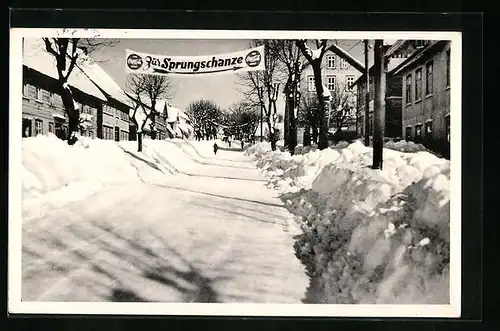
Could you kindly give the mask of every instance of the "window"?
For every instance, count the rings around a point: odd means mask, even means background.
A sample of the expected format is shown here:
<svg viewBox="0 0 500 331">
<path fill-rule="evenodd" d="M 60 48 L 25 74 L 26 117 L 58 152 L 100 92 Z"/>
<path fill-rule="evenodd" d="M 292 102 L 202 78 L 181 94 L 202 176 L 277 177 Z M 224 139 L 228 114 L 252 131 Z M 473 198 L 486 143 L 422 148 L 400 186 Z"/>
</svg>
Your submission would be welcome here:
<svg viewBox="0 0 500 331">
<path fill-rule="evenodd" d="M 103 112 L 109 114 L 109 115 L 113 115 L 113 111 L 109 105 L 105 104 L 103 106 Z"/>
<path fill-rule="evenodd" d="M 406 103 L 409 104 L 412 102 L 411 94 L 412 86 L 412 76 L 410 73 L 406 78 Z M 372 86 L 374 85 L 372 84 L 371 84 Z"/>
<path fill-rule="evenodd" d="M 348 68 L 348 64 L 346 60 L 342 58 L 340 63 L 341 69 L 346 69 Z"/>
<path fill-rule="evenodd" d="M 43 94 L 43 90 L 41 88 L 37 87 L 35 88 L 36 90 L 36 100 L 42 101 Z"/>
<path fill-rule="evenodd" d="M 354 76 L 350 75 L 346 77 L 346 91 L 353 91 Z"/>
<path fill-rule="evenodd" d="M 416 40 L 415 43 L 415 47 L 418 49 L 424 47 L 426 45 L 426 41 L 424 40 Z"/>
<path fill-rule="evenodd" d="M 423 125 L 419 124 L 415 126 L 415 142 L 420 143 L 422 139 L 422 126 Z"/>
<path fill-rule="evenodd" d="M 22 94 L 23 93 L 22 95 L 24 96 L 28 96 L 28 86 L 27 84 L 23 84 L 23 90 Z"/>
<path fill-rule="evenodd" d="M 450 51 L 449 49 L 446 53 L 446 87 L 449 87 L 450 85 Z"/>
<path fill-rule="evenodd" d="M 327 68 L 330 69 L 335 69 L 335 55 L 331 54 L 326 57 L 327 63 Z"/>
<path fill-rule="evenodd" d="M 42 134 L 43 134 L 43 121 L 38 119 L 36 119 L 35 122 L 35 135 Z"/>
<path fill-rule="evenodd" d="M 411 141 L 412 137 L 412 127 L 406 127 L 405 137 L 406 141 Z"/>
<path fill-rule="evenodd" d="M 310 91 L 311 92 L 316 90 L 315 85 L 315 81 L 314 76 L 309 76 L 307 77 L 308 81 L 308 91 Z"/>
<path fill-rule="evenodd" d="M 124 131 L 121 131 L 121 138 L 120 140 L 128 141 L 129 139 L 128 137 L 129 133 Z M 160 134 L 161 136 L 161 131 Z"/>
<path fill-rule="evenodd" d="M 426 64 L 426 95 L 428 95 L 432 94 L 433 90 L 433 63 L 432 61 Z"/>
<path fill-rule="evenodd" d="M 421 99 L 422 89 L 422 69 L 420 68 L 416 70 L 415 75 L 415 100 L 417 101 Z"/>
<path fill-rule="evenodd" d="M 54 123 L 53 122 L 49 122 L 49 132 L 53 134 L 55 134 L 55 133 Z"/>
<path fill-rule="evenodd" d="M 336 77 L 334 76 L 327 76 L 327 86 L 328 90 L 333 91 L 335 91 L 336 79 Z"/>
<path fill-rule="evenodd" d="M 106 140 L 114 140 L 113 127 L 103 126 L 103 138 Z"/>
<path fill-rule="evenodd" d="M 128 120 L 128 114 L 126 112 L 120 111 L 120 119 L 126 121 Z"/>
<path fill-rule="evenodd" d="M 425 124 L 425 134 L 426 138 L 432 136 L 432 121 L 427 121 Z"/>
</svg>

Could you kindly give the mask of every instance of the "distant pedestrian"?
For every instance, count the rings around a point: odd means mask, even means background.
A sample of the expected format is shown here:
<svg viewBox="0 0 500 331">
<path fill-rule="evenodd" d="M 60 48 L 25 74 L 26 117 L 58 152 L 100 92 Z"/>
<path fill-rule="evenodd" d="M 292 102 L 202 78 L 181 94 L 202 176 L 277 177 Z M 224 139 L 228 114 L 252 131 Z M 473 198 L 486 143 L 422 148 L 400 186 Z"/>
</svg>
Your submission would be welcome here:
<svg viewBox="0 0 500 331">
<path fill-rule="evenodd" d="M 217 152 L 218 151 L 218 147 L 217 143 L 214 143 L 213 148 L 215 156 Z"/>
<path fill-rule="evenodd" d="M 229 138 L 228 141 L 229 147 L 231 147 L 231 140 Z"/>
<path fill-rule="evenodd" d="M 241 149 L 245 148 L 244 147 L 244 142 L 245 141 L 241 140 Z"/>
</svg>

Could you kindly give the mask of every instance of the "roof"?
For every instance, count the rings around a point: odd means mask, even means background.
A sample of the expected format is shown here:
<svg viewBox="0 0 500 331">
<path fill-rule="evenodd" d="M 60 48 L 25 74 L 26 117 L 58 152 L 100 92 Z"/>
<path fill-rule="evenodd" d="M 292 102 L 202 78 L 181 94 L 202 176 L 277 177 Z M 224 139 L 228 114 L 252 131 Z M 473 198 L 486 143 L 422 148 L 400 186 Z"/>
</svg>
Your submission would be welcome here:
<svg viewBox="0 0 500 331">
<path fill-rule="evenodd" d="M 445 41 L 442 40 L 438 41 L 432 41 L 431 43 L 415 52 L 408 58 L 399 66 L 398 66 L 394 72 L 394 74 L 398 74 L 402 71 L 422 58 L 435 50 L 437 46 L 442 45 L 449 42 L 450 41 L 443 40 Z"/>
<path fill-rule="evenodd" d="M 398 40 L 388 48 L 386 52 L 386 56 L 391 56 L 394 54 L 405 44 L 406 40 Z"/>
<path fill-rule="evenodd" d="M 77 65 L 82 71 L 86 73 L 89 78 L 103 91 L 112 98 L 128 106 L 132 106 L 131 100 L 127 97 L 125 93 L 115 81 L 102 69 L 97 62 L 96 62 L 90 57 L 82 54 L 83 61 L 79 61 Z"/>
<path fill-rule="evenodd" d="M 365 66 L 359 61 L 351 55 L 349 53 L 338 46 L 334 44 L 333 44 L 326 49 L 330 50 L 342 58 L 343 58 L 351 65 L 356 69 L 362 73 L 364 72 L 365 68 Z"/>
<path fill-rule="evenodd" d="M 57 80 L 59 78 L 56 65 L 56 60 L 53 55 L 52 55 L 47 52 L 42 38 L 24 38 L 23 59 L 23 65 L 31 69 Z M 75 88 L 87 94 L 95 97 L 103 101 L 107 100 L 106 96 L 104 95 L 79 67 L 75 66 L 68 79 L 68 84 L 73 88 Z"/>
<path fill-rule="evenodd" d="M 392 75 L 394 70 L 400 65 L 408 59 L 406 58 L 390 58 L 388 64 L 387 69 L 387 73 Z M 360 82 L 364 81 L 365 74 L 364 73 L 354 81 L 353 85 L 357 85 Z M 375 67 L 376 66 L 372 65 L 369 70 L 370 75 L 371 73 L 372 75 L 375 68 Z"/>
</svg>

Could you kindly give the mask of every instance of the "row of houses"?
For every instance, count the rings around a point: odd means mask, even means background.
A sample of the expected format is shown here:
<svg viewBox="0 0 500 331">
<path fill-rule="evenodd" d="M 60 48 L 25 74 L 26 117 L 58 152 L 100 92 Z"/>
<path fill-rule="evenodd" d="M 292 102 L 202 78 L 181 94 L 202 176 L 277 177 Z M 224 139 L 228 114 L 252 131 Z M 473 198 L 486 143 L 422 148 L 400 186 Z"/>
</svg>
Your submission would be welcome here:
<svg viewBox="0 0 500 331">
<path fill-rule="evenodd" d="M 428 148 L 448 158 L 450 151 L 450 62 L 451 42 L 443 40 L 436 41 L 430 40 L 401 40 L 386 48 L 385 52 L 389 60 L 386 76 L 385 136 L 389 138 L 400 139 L 422 144 Z M 365 135 L 364 128 L 365 104 L 364 95 L 366 91 L 366 78 L 362 74 L 355 83 L 358 91 L 357 125 L 360 134 Z M 368 133 L 372 134 L 374 98 L 373 79 L 374 66 L 370 70 L 369 112 Z"/>
<path fill-rule="evenodd" d="M 72 90 L 75 103 L 80 112 L 80 118 L 85 121 L 81 127 L 81 134 L 93 138 L 118 141 L 127 140 L 136 140 L 137 129 L 129 116 L 134 102 L 130 95 L 126 94 L 114 80 L 91 58 L 81 54 L 81 60 L 77 63 L 68 79 L 68 83 Z M 22 117 L 22 133 L 24 138 L 41 134 L 52 133 L 62 139 L 67 139 L 68 121 L 63 105 L 57 80 L 58 76 L 54 57 L 46 51 L 42 39 L 24 38 L 23 43 L 23 84 Z M 171 106 L 166 100 L 158 100 L 156 107 L 155 138 L 160 139 L 179 137 L 188 137 L 192 131 L 189 120 L 182 110 Z M 146 138 L 152 136 L 150 123 L 146 123 L 144 133 Z"/>
<path fill-rule="evenodd" d="M 400 40 L 392 44 L 384 46 L 388 61 L 386 74 L 385 119 L 384 137 L 395 140 L 402 139 L 419 143 L 444 156 L 449 158 L 450 138 L 450 56 L 451 42 L 444 40 Z M 368 125 L 365 129 L 365 107 L 366 79 L 364 73 L 364 65 L 339 47 L 333 44 L 324 55 L 322 66 L 322 83 L 331 94 L 348 93 L 355 106 L 351 117 L 353 121 L 348 123 L 344 130 L 356 131 L 359 136 L 372 135 L 373 129 L 374 85 L 374 67 L 369 68 L 370 85 L 369 83 Z M 312 69 L 307 68 L 303 76 L 306 82 L 300 85 L 302 95 L 313 96 L 315 91 Z M 299 127 L 298 139 L 300 144 L 303 129 Z M 330 123 L 330 129 L 336 130 L 334 123 Z"/>
</svg>

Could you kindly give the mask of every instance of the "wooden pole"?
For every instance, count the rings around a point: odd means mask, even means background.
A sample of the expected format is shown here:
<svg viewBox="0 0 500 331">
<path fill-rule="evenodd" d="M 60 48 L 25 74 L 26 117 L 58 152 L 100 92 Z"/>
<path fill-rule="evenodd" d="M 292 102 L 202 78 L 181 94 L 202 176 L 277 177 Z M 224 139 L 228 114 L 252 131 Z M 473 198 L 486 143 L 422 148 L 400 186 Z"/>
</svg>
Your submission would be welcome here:
<svg viewBox="0 0 500 331">
<path fill-rule="evenodd" d="M 365 146 L 369 146 L 369 138 L 370 134 L 369 129 L 369 110 L 370 96 L 369 61 L 369 55 L 368 40 L 366 39 L 364 40 L 365 56 L 365 69 L 366 89 L 364 97 L 365 98 L 364 119 L 364 138 Z"/>
<path fill-rule="evenodd" d="M 261 103 L 260 108 L 260 138 L 260 142 L 263 142 L 263 106 Z M 261 96 L 262 94 L 263 89 L 261 86 Z"/>
<path fill-rule="evenodd" d="M 375 67 L 374 88 L 375 92 L 374 101 L 374 124 L 373 147 L 373 169 L 383 169 L 383 145 L 385 121 L 385 100 L 386 80 L 385 76 L 386 68 L 386 63 L 384 51 L 383 40 L 376 40 L 374 49 Z"/>
</svg>

